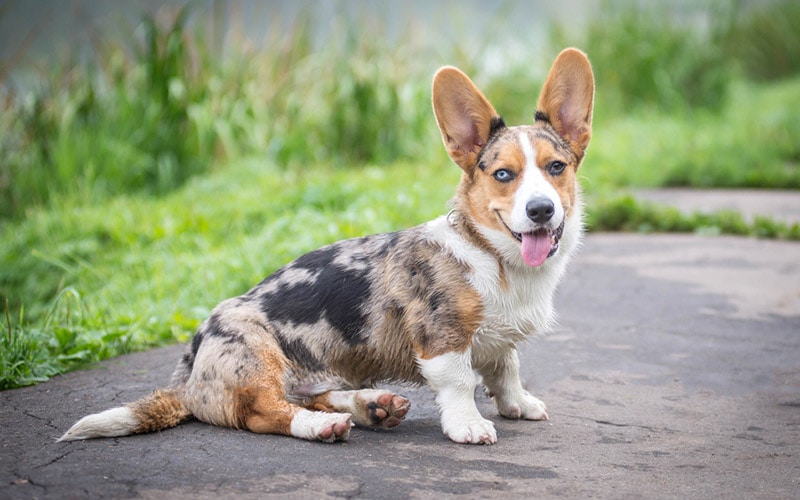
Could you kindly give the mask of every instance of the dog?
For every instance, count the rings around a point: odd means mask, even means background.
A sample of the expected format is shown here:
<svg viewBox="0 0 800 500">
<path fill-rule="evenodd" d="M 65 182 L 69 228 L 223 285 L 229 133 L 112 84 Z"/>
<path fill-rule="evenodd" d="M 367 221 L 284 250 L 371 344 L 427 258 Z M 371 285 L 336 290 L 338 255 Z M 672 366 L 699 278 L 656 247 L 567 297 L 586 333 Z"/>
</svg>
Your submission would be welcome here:
<svg viewBox="0 0 800 500">
<path fill-rule="evenodd" d="M 411 406 L 406 397 L 373 387 L 380 382 L 427 383 L 435 392 L 443 433 L 456 443 L 491 444 L 497 441 L 495 426 L 478 412 L 473 394 L 481 381 L 502 416 L 511 419 L 548 420 L 545 404 L 523 388 L 516 345 L 530 335 L 545 332 L 554 322 L 553 295 L 569 261 L 579 245 L 583 231 L 581 193 L 576 175 L 590 141 L 595 79 L 585 53 L 569 48 L 557 55 L 541 92 L 532 125 L 509 127 L 465 73 L 453 67 L 443 67 L 433 76 L 432 105 L 448 156 L 463 172 L 448 214 L 411 229 L 336 242 L 302 256 L 284 266 L 243 295 L 220 303 L 198 330 L 172 376 L 171 384 L 140 400 L 80 419 L 58 441 L 127 435 L 170 428 L 192 417 L 211 424 L 324 442 L 347 441 L 352 424 L 376 428 L 393 428 L 403 420 Z"/>
</svg>

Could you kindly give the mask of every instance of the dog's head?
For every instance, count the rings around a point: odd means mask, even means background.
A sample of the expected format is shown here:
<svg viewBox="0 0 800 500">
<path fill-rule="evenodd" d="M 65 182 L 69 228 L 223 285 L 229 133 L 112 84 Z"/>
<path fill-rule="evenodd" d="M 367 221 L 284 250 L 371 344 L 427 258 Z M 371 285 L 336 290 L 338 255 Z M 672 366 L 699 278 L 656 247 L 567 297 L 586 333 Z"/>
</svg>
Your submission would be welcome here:
<svg viewBox="0 0 800 500">
<path fill-rule="evenodd" d="M 575 49 L 566 49 L 559 54 L 550 71 L 539 98 L 534 124 L 525 126 L 507 127 L 490 103 L 465 74 L 453 67 L 441 68 L 435 76 L 433 83 L 433 108 L 449 156 L 464 171 L 455 201 L 456 207 L 473 220 L 490 243 L 512 262 L 521 262 L 536 268 L 557 253 L 566 225 L 579 234 L 581 221 L 570 218 L 580 218 L 580 205 L 577 172 L 590 140 L 594 90 L 593 74 L 587 56 Z"/>
</svg>

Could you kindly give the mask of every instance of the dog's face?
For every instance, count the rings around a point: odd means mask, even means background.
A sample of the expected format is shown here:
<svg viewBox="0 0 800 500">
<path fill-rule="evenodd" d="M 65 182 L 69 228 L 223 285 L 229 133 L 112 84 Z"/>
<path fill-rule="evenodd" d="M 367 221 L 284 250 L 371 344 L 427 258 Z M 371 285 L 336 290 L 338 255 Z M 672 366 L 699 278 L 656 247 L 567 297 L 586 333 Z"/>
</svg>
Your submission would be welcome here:
<svg viewBox="0 0 800 500">
<path fill-rule="evenodd" d="M 574 214 L 578 199 L 577 171 L 590 139 L 594 86 L 591 68 L 585 55 L 573 48 L 561 53 L 554 63 L 540 97 L 534 123 L 529 126 L 507 127 L 488 101 L 465 75 L 455 68 L 442 68 L 434 78 L 433 95 L 434 110 L 449 156 L 464 170 L 456 201 L 460 209 L 466 211 L 501 253 L 515 255 L 511 260 L 520 258 L 528 266 L 537 267 L 557 253 L 566 222 Z"/>
</svg>

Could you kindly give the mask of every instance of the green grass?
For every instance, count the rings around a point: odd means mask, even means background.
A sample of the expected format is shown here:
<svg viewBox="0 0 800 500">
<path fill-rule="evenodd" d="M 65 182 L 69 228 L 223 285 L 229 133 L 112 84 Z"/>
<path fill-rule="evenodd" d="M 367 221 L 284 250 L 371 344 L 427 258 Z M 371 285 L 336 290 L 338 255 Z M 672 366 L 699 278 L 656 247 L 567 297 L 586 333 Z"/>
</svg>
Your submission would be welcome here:
<svg viewBox="0 0 800 500">
<path fill-rule="evenodd" d="M 599 103 L 590 153 L 594 167 L 589 177 L 592 184 L 601 190 L 623 186 L 681 186 L 705 188 L 722 187 L 799 189 L 800 185 L 800 126 L 796 111 L 800 106 L 800 79 L 795 78 L 766 86 L 737 81 L 731 90 L 731 98 L 721 110 L 713 113 L 701 110 L 694 113 L 637 112 L 624 116 L 609 116 L 603 113 L 603 105 Z"/>
<path fill-rule="evenodd" d="M 101 201 L 130 192 L 161 195 L 181 186 L 186 180 L 233 160 L 258 153 L 284 166 L 300 166 L 324 161 L 329 164 L 354 165 L 418 158 L 429 151 L 425 137 L 435 127 L 429 118 L 429 74 L 418 78 L 421 67 L 413 52 L 397 51 L 368 38 L 355 38 L 353 31 L 332 38 L 344 41 L 313 50 L 312 19 L 302 17 L 293 28 L 264 42 L 267 48 L 255 51 L 243 47 L 222 59 L 214 58 L 204 32 L 194 33 L 186 28 L 187 8 L 182 9 L 169 24 L 145 18 L 142 24 L 144 35 L 130 47 L 111 37 L 97 48 L 96 58 L 84 65 L 68 61 L 42 75 L 34 90 L 7 89 L 10 98 L 0 101 L 0 221 L 24 217 L 30 207 L 57 206 L 65 200 Z"/>
<path fill-rule="evenodd" d="M 110 356 L 187 339 L 219 300 L 244 292 L 276 268 L 307 251 L 338 239 L 413 226 L 444 212 L 460 173 L 446 158 L 430 107 L 430 78 L 437 65 L 451 63 L 467 69 L 510 124 L 531 118 L 545 68 L 532 73 L 528 59 L 490 73 L 480 62 L 493 48 L 490 43 L 476 52 L 443 44 L 435 52 L 410 42 L 398 48 L 384 45 L 377 34 L 344 29 L 320 47 L 312 35 L 313 19 L 302 18 L 278 35 L 272 30 L 263 50 L 238 47 L 219 59 L 202 30 L 187 29 L 190 10 L 180 10 L 167 24 L 144 19 L 140 38 L 127 44 L 110 36 L 97 45 L 97 57 L 88 63 L 65 62 L 43 74 L 28 91 L 4 86 L 0 110 L 0 301 L 5 313 L 0 324 L 0 389 L 27 385 Z M 736 213 L 686 214 L 618 195 L 641 186 L 800 188 L 800 103 L 799 44 L 794 43 L 800 12 L 791 2 L 777 1 L 736 11 L 729 2 L 687 3 L 667 12 L 663 6 L 636 8 L 630 2 L 609 3 L 578 32 L 554 29 L 549 45 L 536 49 L 529 59 L 550 60 L 566 44 L 585 48 L 593 61 L 597 82 L 594 137 L 580 176 L 589 200 L 587 226 L 594 231 L 678 231 L 800 240 L 800 229 L 760 218 L 749 223 Z M 710 11 L 713 21 L 705 31 L 685 21 L 685 12 Z"/>
</svg>

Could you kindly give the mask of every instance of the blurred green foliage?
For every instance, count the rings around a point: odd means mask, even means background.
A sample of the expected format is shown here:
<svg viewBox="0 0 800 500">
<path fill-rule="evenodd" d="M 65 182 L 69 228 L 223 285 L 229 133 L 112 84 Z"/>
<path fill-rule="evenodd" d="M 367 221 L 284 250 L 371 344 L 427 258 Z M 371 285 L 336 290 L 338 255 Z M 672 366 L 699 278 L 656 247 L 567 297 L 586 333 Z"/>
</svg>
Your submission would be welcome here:
<svg viewBox="0 0 800 500">
<path fill-rule="evenodd" d="M 93 202 L 126 192 L 164 193 L 226 161 L 258 153 L 284 166 L 324 162 L 346 166 L 409 159 L 428 160 L 438 141 L 429 106 L 430 56 L 412 44 L 397 49 L 368 32 L 375 23 L 364 23 L 358 32 L 351 26 L 330 35 L 336 42 L 315 48 L 312 17 L 302 17 L 281 33 L 271 32 L 263 48 L 215 56 L 202 29 L 188 29 L 189 7 L 184 7 L 167 24 L 148 17 L 142 21 L 142 35 L 132 45 L 108 36 L 97 44 L 95 59 L 83 64 L 70 59 L 40 77 L 38 84 L 28 91 L 5 95 L 0 123 L 0 218 L 20 218 L 30 208 L 70 198 Z M 785 79 L 798 74 L 800 9 L 795 2 L 783 0 L 737 8 L 738 3 L 641 4 L 628 2 L 607 2 L 582 30 L 566 31 L 564 24 L 554 26 L 549 45 L 541 49 L 548 59 L 565 45 L 576 45 L 590 52 L 598 83 L 597 119 L 603 122 L 649 112 L 683 120 L 688 131 L 697 113 L 729 110 L 737 82 Z M 488 46 L 476 56 L 453 50 L 448 58 L 463 64 L 512 121 L 531 117 L 541 75 L 530 72 L 529 63 L 512 62 L 499 72 L 486 73 L 479 62 L 492 48 Z M 766 121 L 774 130 L 788 125 L 789 142 L 797 143 L 795 119 L 750 117 L 754 129 Z M 786 148 L 786 137 L 780 139 L 777 156 L 796 163 L 797 146 Z M 695 184 L 695 179 L 676 164 L 670 183 Z M 746 175 L 718 175 L 744 186 L 761 182 Z M 697 163 L 688 153 L 683 164 Z M 743 170 L 734 160 L 730 168 Z M 762 145 L 747 145 L 752 152 Z M 782 179 L 765 185 L 784 184 Z"/>
</svg>

